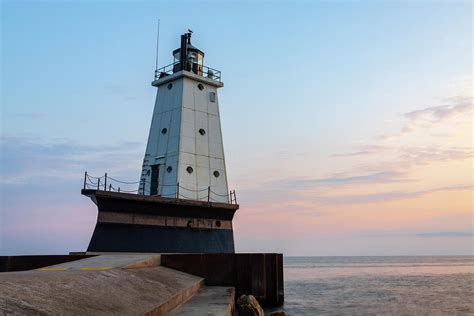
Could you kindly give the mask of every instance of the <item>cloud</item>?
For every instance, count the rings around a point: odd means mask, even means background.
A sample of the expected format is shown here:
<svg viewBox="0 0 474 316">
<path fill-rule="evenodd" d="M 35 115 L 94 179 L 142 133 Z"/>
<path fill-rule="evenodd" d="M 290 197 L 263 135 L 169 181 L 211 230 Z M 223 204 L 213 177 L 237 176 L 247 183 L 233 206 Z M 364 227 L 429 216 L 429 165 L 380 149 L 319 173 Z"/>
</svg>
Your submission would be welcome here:
<svg viewBox="0 0 474 316">
<path fill-rule="evenodd" d="M 61 180 L 76 179 L 82 175 L 85 170 L 102 174 L 107 171 L 121 175 L 131 175 L 134 170 L 136 174 L 134 178 L 139 176 L 141 157 L 144 151 L 144 144 L 137 142 L 125 142 L 103 146 L 84 145 L 69 141 L 63 141 L 52 143 L 48 143 L 38 139 L 2 135 L 0 139 L 0 159 L 1 175 L 0 184 L 27 184 L 41 181 L 48 182 Z"/>
<path fill-rule="evenodd" d="M 362 174 L 340 173 L 334 174 L 328 177 L 310 179 L 306 178 L 296 178 L 282 179 L 266 183 L 267 186 L 277 189 L 305 189 L 320 186 L 334 186 L 347 185 L 359 183 L 382 183 L 406 181 L 409 180 L 404 177 L 404 173 L 395 171 L 381 171 L 379 172 Z"/>
<path fill-rule="evenodd" d="M 278 156 L 283 156 L 287 157 L 292 156 L 307 156 L 311 154 L 310 152 L 304 151 L 299 151 L 301 152 L 296 151 L 284 150 L 279 150 L 281 151 L 277 151 L 273 153 Z"/>
<path fill-rule="evenodd" d="M 474 148 L 470 147 L 462 147 L 454 146 L 450 147 L 436 146 L 398 146 L 394 145 L 394 147 L 386 150 L 388 154 L 384 156 L 377 156 L 378 160 L 374 159 L 367 161 L 362 161 L 354 167 L 359 172 L 363 171 L 370 172 L 381 172 L 397 174 L 406 176 L 399 181 L 412 181 L 417 179 L 413 175 L 417 167 L 429 165 L 433 163 L 456 161 L 461 161 L 474 158 Z"/>
<path fill-rule="evenodd" d="M 474 157 L 474 149 L 470 147 L 448 147 L 448 148 L 429 146 L 422 147 L 408 147 L 399 149 L 401 153 L 400 157 L 405 163 L 420 164 L 427 164 L 433 162 L 460 160 L 468 159 Z"/>
<path fill-rule="evenodd" d="M 351 152 L 334 154 L 331 156 L 341 158 L 343 162 L 355 162 L 359 163 L 352 167 L 356 176 L 352 179 L 349 175 L 348 179 L 331 179 L 336 182 L 340 180 L 343 184 L 345 180 L 364 180 L 364 176 L 360 178 L 356 174 L 362 172 L 374 173 L 375 177 L 386 174 L 402 174 L 406 176 L 404 180 L 416 180 L 413 176 L 409 179 L 408 175 L 415 175 L 417 167 L 435 163 L 466 160 L 474 158 L 474 149 L 472 145 L 472 136 L 468 132 L 472 126 L 473 112 L 473 98 L 469 96 L 457 96 L 444 99 L 444 104 L 432 106 L 408 112 L 403 114 L 404 121 L 400 133 L 389 134 L 375 138 L 372 143 L 366 144 Z M 359 158 L 358 162 L 354 158 Z"/>
<path fill-rule="evenodd" d="M 401 131 L 400 136 L 414 132 L 418 128 L 431 128 L 447 121 L 450 119 L 469 117 L 472 121 L 472 113 L 474 108 L 472 100 L 472 97 L 466 97 L 458 96 L 458 97 L 447 99 L 451 103 L 427 107 L 426 108 L 409 112 L 402 114 L 406 121 Z"/>
<path fill-rule="evenodd" d="M 445 191 L 457 191 L 474 190 L 474 184 L 463 184 L 459 185 L 452 186 L 435 188 L 410 192 L 411 191 L 392 191 L 370 194 L 343 195 L 327 196 L 326 197 L 322 196 L 317 198 L 318 201 L 322 203 L 334 205 L 351 204 L 363 204 L 384 202 L 398 200 L 414 199 L 426 194 Z"/>
<path fill-rule="evenodd" d="M 415 234 L 415 236 L 422 237 L 473 237 L 474 235 L 474 231 L 439 231 L 437 232 L 427 232 L 419 233 Z"/>
<path fill-rule="evenodd" d="M 363 203 L 377 202 L 389 199 L 391 200 L 396 199 L 410 198 L 420 195 L 420 192 L 390 192 L 377 195 L 339 195 L 327 196 L 327 192 L 336 193 L 339 188 L 355 184 L 359 185 L 364 184 L 373 185 L 385 183 L 394 183 L 411 181 L 404 172 L 388 171 L 379 172 L 354 175 L 344 173 L 334 174 L 329 177 L 309 179 L 304 177 L 298 178 L 289 178 L 266 182 L 256 187 L 239 191 L 239 197 L 247 203 L 267 209 L 271 203 L 271 212 L 275 212 L 277 208 L 283 210 L 291 209 L 291 212 L 301 214 L 303 213 L 314 214 L 319 206 L 335 205 L 352 203 L 356 204 Z"/>
<path fill-rule="evenodd" d="M 348 205 L 375 204 L 389 201 L 412 200 L 428 194 L 438 192 L 473 190 L 473 185 L 466 184 L 467 178 L 457 179 L 458 185 L 430 188 L 433 184 L 421 177 L 424 173 L 419 170 L 425 166 L 435 164 L 441 167 L 445 162 L 462 161 L 474 158 L 474 149 L 461 138 L 461 142 L 452 142 L 452 138 L 441 141 L 436 137 L 428 137 L 426 143 L 424 136 L 433 130 L 419 130 L 421 134 L 411 135 L 407 138 L 394 138 L 389 142 L 377 139 L 371 144 L 367 144 L 348 152 L 333 154 L 332 157 L 338 157 L 341 166 L 346 166 L 347 171 L 330 174 L 326 176 L 314 177 L 305 174 L 299 177 L 284 178 L 263 182 L 239 193 L 244 201 L 249 203 L 259 212 L 289 212 L 300 215 L 307 213 L 320 215 L 326 208 L 339 205 Z M 419 123 L 452 127 L 451 124 L 472 115 L 472 97 L 457 97 L 444 100 L 445 104 L 408 112 L 403 115 L 405 126 L 415 127 Z M 410 183 L 424 184 L 427 189 L 411 188 Z M 451 137 L 452 129 L 448 129 L 447 137 Z M 277 154 L 288 154 L 288 152 L 282 151 Z M 457 117 L 455 121 L 447 119 Z M 446 124 L 439 124 L 442 120 Z M 373 187 L 372 191 L 366 190 Z M 401 188 L 399 184 L 405 184 Z"/>
<path fill-rule="evenodd" d="M 474 237 L 474 231 L 468 231 L 462 230 L 460 231 L 439 231 L 417 232 L 385 232 L 365 234 L 361 236 L 374 237 L 411 237 L 428 238 L 451 237 Z"/>
<path fill-rule="evenodd" d="M 145 147 L 144 143 L 127 141 L 101 146 L 82 144 L 66 140 L 50 142 L 37 138 L 16 137 L 2 134 L 0 141 L 0 238 L 4 242 L 0 246 L 0 254 L 63 253 L 72 250 L 83 250 L 90 238 L 96 218 L 96 206 L 81 194 L 84 170 L 88 171 L 95 175 L 101 175 L 109 171 L 109 175 L 124 181 L 138 180 Z M 133 185 L 129 188 L 122 185 L 122 189 L 136 189 L 137 185 Z"/>
<path fill-rule="evenodd" d="M 420 120 L 432 122 L 439 122 L 445 119 L 452 117 L 456 115 L 465 113 L 473 111 L 473 105 L 471 97 L 460 97 L 453 100 L 453 104 L 448 104 L 428 107 L 420 110 L 417 110 L 406 113 L 403 116 L 411 121 L 411 122 Z"/>
<path fill-rule="evenodd" d="M 378 145 L 366 145 L 368 146 L 364 146 L 359 150 L 354 152 L 339 154 L 334 154 L 331 156 L 338 157 L 345 157 L 360 156 L 367 155 L 378 154 L 387 150 L 390 147 Z"/>
<path fill-rule="evenodd" d="M 391 134 L 385 134 L 376 138 L 379 140 L 391 140 L 414 132 L 420 128 L 432 128 L 445 122 L 449 121 L 449 119 L 466 119 L 471 122 L 474 110 L 473 97 L 460 95 L 455 97 L 445 98 L 445 103 L 441 105 L 437 105 L 426 107 L 425 108 L 403 113 L 402 116 L 405 120 L 399 133 Z"/>
</svg>

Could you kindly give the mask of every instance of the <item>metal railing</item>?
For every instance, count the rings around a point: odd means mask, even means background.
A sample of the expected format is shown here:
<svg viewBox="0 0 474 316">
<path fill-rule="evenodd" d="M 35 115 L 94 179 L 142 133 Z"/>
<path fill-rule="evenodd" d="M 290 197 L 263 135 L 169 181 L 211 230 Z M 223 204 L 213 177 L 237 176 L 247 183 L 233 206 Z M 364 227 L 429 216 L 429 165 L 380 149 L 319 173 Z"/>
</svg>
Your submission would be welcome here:
<svg viewBox="0 0 474 316">
<path fill-rule="evenodd" d="M 157 196 L 180 199 L 196 200 L 201 201 L 225 203 L 222 198 L 225 198 L 229 204 L 237 204 L 237 200 L 235 190 L 229 191 L 229 194 L 220 194 L 212 190 L 210 186 L 206 188 L 198 190 L 186 188 L 178 183 L 174 184 L 159 184 L 157 187 L 157 192 L 168 191 L 172 191 L 165 194 L 157 194 Z M 146 194 L 145 189 L 146 185 L 151 183 L 144 180 L 133 182 L 122 181 L 111 177 L 106 173 L 102 176 L 98 177 L 92 176 L 86 171 L 84 175 L 83 189 L 127 193 L 143 195 L 152 195 L 150 194 Z M 130 190 L 130 186 L 135 186 L 139 185 L 137 189 Z"/>
<path fill-rule="evenodd" d="M 221 82 L 221 71 L 214 69 L 204 65 L 200 65 L 196 63 L 188 62 L 184 65 L 184 70 L 186 70 L 207 78 Z M 157 80 L 173 74 L 174 73 L 183 70 L 179 61 L 172 63 L 156 70 L 155 71 L 155 80 Z"/>
</svg>

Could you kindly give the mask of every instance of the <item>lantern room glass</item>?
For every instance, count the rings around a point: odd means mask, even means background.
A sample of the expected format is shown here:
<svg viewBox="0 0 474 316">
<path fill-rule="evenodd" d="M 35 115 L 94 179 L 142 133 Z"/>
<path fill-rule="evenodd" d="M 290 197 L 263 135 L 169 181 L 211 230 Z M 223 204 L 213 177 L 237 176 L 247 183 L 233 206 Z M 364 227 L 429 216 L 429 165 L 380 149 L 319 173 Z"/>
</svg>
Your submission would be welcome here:
<svg viewBox="0 0 474 316">
<path fill-rule="evenodd" d="M 204 66 L 203 65 L 204 54 L 200 52 L 192 51 L 188 51 L 188 55 L 187 57 L 188 61 L 192 63 L 196 63 L 200 66 Z M 180 51 L 178 50 L 174 55 L 174 63 L 175 63 L 179 62 L 180 58 Z"/>
<path fill-rule="evenodd" d="M 189 49 L 187 55 L 186 70 L 194 72 L 194 73 L 202 76 L 203 74 L 203 65 L 204 53 L 203 53 L 198 50 L 193 49 Z M 174 72 L 179 71 L 179 68 L 177 64 L 180 62 L 180 50 L 179 50 L 173 55 L 174 59 Z"/>
</svg>

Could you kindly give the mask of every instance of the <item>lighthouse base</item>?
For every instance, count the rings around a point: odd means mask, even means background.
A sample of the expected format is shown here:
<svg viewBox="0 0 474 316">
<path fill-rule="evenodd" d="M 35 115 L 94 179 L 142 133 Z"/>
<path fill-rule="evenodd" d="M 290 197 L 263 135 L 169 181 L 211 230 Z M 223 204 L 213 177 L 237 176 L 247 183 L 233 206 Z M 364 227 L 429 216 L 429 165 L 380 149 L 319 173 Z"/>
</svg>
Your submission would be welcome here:
<svg viewBox="0 0 474 316">
<path fill-rule="evenodd" d="M 236 204 L 216 203 L 131 194 L 97 190 L 82 190 L 82 194 L 88 196 L 98 206 L 98 217 L 96 226 L 87 251 L 92 252 L 142 252 L 165 253 L 235 253 L 232 222 L 235 211 L 240 207 Z"/>
</svg>

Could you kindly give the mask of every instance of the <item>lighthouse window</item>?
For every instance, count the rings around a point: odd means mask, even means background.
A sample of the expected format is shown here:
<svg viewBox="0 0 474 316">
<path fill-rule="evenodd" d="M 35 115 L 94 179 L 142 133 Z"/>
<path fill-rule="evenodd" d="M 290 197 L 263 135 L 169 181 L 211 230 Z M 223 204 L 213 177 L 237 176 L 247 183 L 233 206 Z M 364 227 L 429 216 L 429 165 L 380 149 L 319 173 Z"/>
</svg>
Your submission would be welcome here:
<svg viewBox="0 0 474 316">
<path fill-rule="evenodd" d="M 202 135 L 206 135 L 204 134 L 206 133 L 204 129 L 200 128 L 202 129 L 199 129 L 199 133 Z"/>
<path fill-rule="evenodd" d="M 213 174 L 216 178 L 220 176 L 220 174 L 217 170 L 213 172 Z"/>
<path fill-rule="evenodd" d="M 163 135 L 167 133 L 167 128 L 163 128 L 161 131 L 161 132 Z"/>
<path fill-rule="evenodd" d="M 170 83 L 167 85 L 167 87 L 169 90 L 172 89 L 173 85 L 174 84 Z"/>
<path fill-rule="evenodd" d="M 201 84 L 198 84 L 198 86 L 199 90 L 203 90 L 204 88 L 205 87 Z"/>
<path fill-rule="evenodd" d="M 166 170 L 167 170 L 168 174 L 169 173 L 172 171 L 172 167 L 170 166 L 168 166 Z"/>
<path fill-rule="evenodd" d="M 189 165 L 186 169 L 186 171 L 190 174 L 193 172 L 193 168 L 190 166 Z"/>
<path fill-rule="evenodd" d="M 214 92 L 210 92 L 210 94 L 209 92 L 210 102 L 215 102 L 216 98 L 216 93 Z"/>
</svg>

